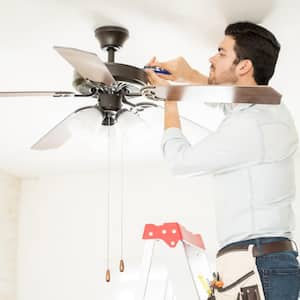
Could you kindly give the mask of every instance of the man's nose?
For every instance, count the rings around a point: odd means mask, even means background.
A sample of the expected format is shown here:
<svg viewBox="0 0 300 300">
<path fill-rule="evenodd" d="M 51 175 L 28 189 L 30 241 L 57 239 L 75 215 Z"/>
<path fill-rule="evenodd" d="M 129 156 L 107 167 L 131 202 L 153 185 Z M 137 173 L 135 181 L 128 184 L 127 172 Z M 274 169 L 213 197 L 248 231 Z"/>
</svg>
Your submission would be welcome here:
<svg viewBox="0 0 300 300">
<path fill-rule="evenodd" d="M 209 58 L 209 61 L 212 65 L 214 63 L 215 55 Z"/>
</svg>

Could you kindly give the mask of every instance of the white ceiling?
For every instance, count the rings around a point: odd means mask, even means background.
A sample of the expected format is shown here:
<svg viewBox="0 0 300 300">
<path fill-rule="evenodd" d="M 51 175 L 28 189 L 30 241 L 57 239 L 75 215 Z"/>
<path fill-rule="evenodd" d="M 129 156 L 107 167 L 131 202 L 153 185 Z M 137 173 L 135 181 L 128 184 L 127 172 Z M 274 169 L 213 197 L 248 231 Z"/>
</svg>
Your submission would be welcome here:
<svg viewBox="0 0 300 300">
<path fill-rule="evenodd" d="M 74 47 L 96 52 L 106 61 L 106 55 L 100 52 L 100 48 L 93 34 L 95 28 L 102 25 L 118 24 L 129 28 L 130 37 L 125 46 L 117 55 L 117 61 L 141 67 L 154 55 L 163 60 L 182 55 L 195 67 L 206 73 L 208 69 L 208 59 L 214 52 L 228 22 L 243 20 L 261 22 L 276 34 L 282 45 L 282 50 L 276 74 L 271 84 L 283 94 L 285 100 L 295 117 L 298 128 L 299 105 L 297 100 L 299 80 L 297 72 L 300 67 L 300 63 L 298 58 L 300 29 L 299 13 L 300 5 L 298 0 L 280 1 L 262 1 L 220 0 L 208 1 L 200 0 L 174 1 L 109 0 L 92 0 L 36 1 L 32 0 L 22 1 L 1 1 L 0 14 L 0 42 L 1 46 L 0 67 L 0 90 L 72 90 L 72 69 L 51 49 L 54 45 Z M 96 169 L 104 166 L 107 146 L 104 138 L 96 151 L 74 139 L 60 149 L 46 152 L 34 152 L 28 149 L 39 137 L 76 108 L 93 103 L 94 101 L 63 99 L 2 99 L 0 101 L 0 168 L 19 176 L 34 176 L 44 174 Z M 159 151 L 161 119 L 160 113 L 148 113 L 148 120 L 155 124 L 155 129 L 148 133 L 149 138 L 145 140 L 145 129 L 130 132 L 130 141 L 126 150 L 128 160 L 136 163 L 157 161 L 161 159 Z M 182 114 L 202 124 L 203 118 L 196 109 L 195 104 L 185 103 Z M 219 115 L 212 113 L 203 122 L 211 126 L 219 120 Z M 113 158 L 120 158 L 120 141 L 116 138 Z"/>
</svg>

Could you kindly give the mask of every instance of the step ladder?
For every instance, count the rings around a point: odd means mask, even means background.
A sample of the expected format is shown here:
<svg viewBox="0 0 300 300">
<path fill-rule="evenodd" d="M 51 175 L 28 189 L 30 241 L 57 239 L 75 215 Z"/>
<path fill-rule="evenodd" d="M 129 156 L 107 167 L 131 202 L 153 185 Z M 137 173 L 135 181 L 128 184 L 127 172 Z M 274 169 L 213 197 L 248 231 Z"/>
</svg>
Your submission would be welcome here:
<svg viewBox="0 0 300 300">
<path fill-rule="evenodd" d="M 137 290 L 135 300 L 207 300 L 211 294 L 211 290 L 209 284 L 213 279 L 212 273 L 210 267 L 205 251 L 205 247 L 202 238 L 200 234 L 194 234 L 186 230 L 183 226 L 178 223 L 165 223 L 162 225 L 146 224 L 144 228 L 143 238 L 145 241 L 145 246 L 141 269 L 139 284 Z M 158 281 L 153 280 L 153 265 L 156 260 L 165 267 L 166 272 L 166 276 Z"/>
</svg>

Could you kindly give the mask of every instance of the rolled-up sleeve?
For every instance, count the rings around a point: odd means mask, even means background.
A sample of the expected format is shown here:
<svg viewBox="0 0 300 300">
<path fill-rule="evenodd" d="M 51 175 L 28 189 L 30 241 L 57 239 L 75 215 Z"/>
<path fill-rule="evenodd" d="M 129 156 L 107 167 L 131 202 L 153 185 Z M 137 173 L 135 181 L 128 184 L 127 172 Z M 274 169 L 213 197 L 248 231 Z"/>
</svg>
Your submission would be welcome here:
<svg viewBox="0 0 300 300">
<path fill-rule="evenodd" d="M 164 131 L 162 142 L 162 147 L 163 155 L 174 175 L 203 175 L 220 171 L 224 171 L 258 163 L 262 161 L 264 155 L 263 142 L 261 131 L 255 120 L 248 118 L 234 118 L 226 121 L 221 124 L 217 131 L 210 134 L 199 142 L 192 146 L 179 128 L 169 128 Z"/>
</svg>

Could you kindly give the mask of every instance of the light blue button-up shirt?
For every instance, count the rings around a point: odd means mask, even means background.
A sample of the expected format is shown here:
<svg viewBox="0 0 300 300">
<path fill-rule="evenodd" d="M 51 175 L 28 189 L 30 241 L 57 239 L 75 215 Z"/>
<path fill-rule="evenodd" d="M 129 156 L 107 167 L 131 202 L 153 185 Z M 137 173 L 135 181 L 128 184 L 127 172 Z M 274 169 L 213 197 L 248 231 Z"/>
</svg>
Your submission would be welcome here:
<svg viewBox="0 0 300 300">
<path fill-rule="evenodd" d="M 297 132 L 291 116 L 285 105 L 239 105 L 225 114 L 225 118 L 215 132 L 210 133 L 196 144 L 191 145 L 178 127 L 165 130 L 162 143 L 163 154 L 172 171 L 176 175 L 197 175 L 212 174 L 214 178 L 215 205 L 217 221 L 217 235 L 221 247 L 233 242 L 259 237 L 282 236 L 291 238 L 292 231 L 294 227 L 294 216 L 292 206 L 292 202 L 295 197 L 295 185 L 293 155 L 297 149 L 298 139 Z"/>
</svg>

